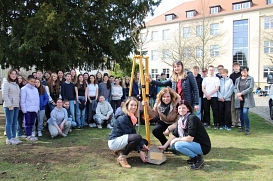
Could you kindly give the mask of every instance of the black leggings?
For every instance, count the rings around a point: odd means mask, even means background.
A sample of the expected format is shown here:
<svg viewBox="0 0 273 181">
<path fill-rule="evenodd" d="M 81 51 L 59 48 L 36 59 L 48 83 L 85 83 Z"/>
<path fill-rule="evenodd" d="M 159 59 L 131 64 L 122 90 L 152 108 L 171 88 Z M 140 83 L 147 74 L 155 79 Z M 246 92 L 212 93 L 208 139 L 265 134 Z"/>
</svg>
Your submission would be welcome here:
<svg viewBox="0 0 273 181">
<path fill-rule="evenodd" d="M 153 134 L 161 143 L 163 145 L 167 142 L 167 138 L 165 136 L 163 132 L 167 129 L 170 124 L 166 124 L 166 123 L 160 120 L 159 119 L 157 126 L 156 124 L 152 132 Z"/>
<path fill-rule="evenodd" d="M 139 145 L 142 140 L 144 141 L 145 145 L 148 145 L 148 141 L 147 140 L 142 138 L 141 135 L 137 134 L 129 134 L 128 137 L 128 143 L 122 153 L 123 155 L 127 155 L 133 150 L 137 150 L 137 146 Z"/>
</svg>

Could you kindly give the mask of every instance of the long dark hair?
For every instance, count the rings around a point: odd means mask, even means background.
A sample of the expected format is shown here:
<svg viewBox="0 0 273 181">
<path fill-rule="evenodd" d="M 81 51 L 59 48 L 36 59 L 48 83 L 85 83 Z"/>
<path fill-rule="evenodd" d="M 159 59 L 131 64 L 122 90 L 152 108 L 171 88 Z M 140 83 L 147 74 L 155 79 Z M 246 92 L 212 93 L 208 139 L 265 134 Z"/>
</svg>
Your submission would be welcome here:
<svg viewBox="0 0 273 181">
<path fill-rule="evenodd" d="M 185 105 L 189 110 L 190 113 L 193 113 L 193 109 L 189 102 L 185 100 L 181 100 L 177 105 L 177 109 L 180 105 Z"/>
<path fill-rule="evenodd" d="M 108 76 L 106 77 L 108 77 L 107 84 L 106 82 L 107 86 L 107 89 L 111 89 L 111 83 L 109 79 L 109 76 L 106 74 L 104 74 L 103 79 L 104 82 L 104 77 Z"/>
<path fill-rule="evenodd" d="M 42 84 L 41 80 L 36 79 L 36 81 L 39 81 L 40 82 L 40 86 L 38 87 L 37 87 L 39 94 L 39 95 L 43 95 L 45 93 L 45 89 L 43 85 Z"/>
<path fill-rule="evenodd" d="M 82 76 L 83 77 L 83 74 L 79 74 L 77 77 L 77 81 L 76 86 L 79 90 L 80 88 L 80 82 L 79 77 Z M 86 89 L 87 85 L 86 86 L 86 82 L 83 78 L 83 86 L 84 90 Z"/>
<path fill-rule="evenodd" d="M 91 84 L 90 77 L 93 77 L 94 79 L 94 84 L 93 82 L 94 85 L 97 84 L 97 81 L 94 75 L 93 74 L 89 76 L 88 81 L 87 79 L 88 84 Z"/>
</svg>

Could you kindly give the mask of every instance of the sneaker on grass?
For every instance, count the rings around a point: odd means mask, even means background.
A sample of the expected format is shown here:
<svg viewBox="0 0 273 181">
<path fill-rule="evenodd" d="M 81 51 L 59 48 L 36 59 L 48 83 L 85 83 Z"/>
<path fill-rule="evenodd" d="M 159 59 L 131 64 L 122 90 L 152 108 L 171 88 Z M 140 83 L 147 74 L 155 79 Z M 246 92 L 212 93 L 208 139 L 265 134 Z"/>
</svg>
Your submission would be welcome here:
<svg viewBox="0 0 273 181">
<path fill-rule="evenodd" d="M 37 137 L 29 136 L 25 139 L 28 141 L 37 141 L 39 139 Z"/>
<path fill-rule="evenodd" d="M 100 124 L 98 124 L 97 127 L 98 129 L 102 129 L 102 125 Z"/>
</svg>

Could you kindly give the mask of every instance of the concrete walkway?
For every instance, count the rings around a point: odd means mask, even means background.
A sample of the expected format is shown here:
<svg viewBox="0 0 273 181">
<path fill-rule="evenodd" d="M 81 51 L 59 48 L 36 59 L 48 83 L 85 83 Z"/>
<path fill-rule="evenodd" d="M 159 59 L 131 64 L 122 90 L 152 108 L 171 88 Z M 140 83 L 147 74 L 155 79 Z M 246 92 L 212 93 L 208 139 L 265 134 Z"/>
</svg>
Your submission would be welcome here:
<svg viewBox="0 0 273 181">
<path fill-rule="evenodd" d="M 252 108 L 249 109 L 249 111 L 258 115 L 262 117 L 268 121 L 269 122 L 273 124 L 273 120 L 271 120 L 269 113 L 269 105 L 268 107 L 269 96 L 264 97 L 262 96 L 254 95 L 254 96 L 256 107 Z"/>
</svg>

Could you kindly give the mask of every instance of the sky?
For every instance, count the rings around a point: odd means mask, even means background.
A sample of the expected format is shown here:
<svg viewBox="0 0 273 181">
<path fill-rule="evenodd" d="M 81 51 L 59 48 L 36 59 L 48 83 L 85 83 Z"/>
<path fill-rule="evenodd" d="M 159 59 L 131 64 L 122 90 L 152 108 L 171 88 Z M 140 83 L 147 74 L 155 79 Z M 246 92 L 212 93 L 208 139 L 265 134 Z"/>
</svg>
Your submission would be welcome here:
<svg viewBox="0 0 273 181">
<path fill-rule="evenodd" d="M 183 3 L 184 2 L 191 1 L 189 0 L 162 0 L 162 2 L 160 4 L 156 9 L 154 13 L 154 16 L 148 16 L 145 20 L 146 22 L 158 16 L 175 7 Z"/>
</svg>

